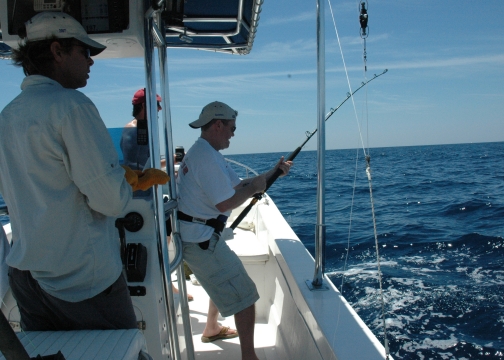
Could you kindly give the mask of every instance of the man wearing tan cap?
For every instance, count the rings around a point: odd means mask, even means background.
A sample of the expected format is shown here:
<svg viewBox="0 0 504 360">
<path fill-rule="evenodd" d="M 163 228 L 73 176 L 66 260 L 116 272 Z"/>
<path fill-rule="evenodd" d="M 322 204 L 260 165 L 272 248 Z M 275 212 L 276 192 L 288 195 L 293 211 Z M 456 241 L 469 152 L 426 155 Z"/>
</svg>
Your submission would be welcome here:
<svg viewBox="0 0 504 360">
<path fill-rule="evenodd" d="M 132 190 L 153 186 L 131 170 L 126 171 L 119 165 L 118 156 L 107 130 L 96 108 L 90 99 L 76 89 L 86 86 L 93 60 L 91 56 L 101 53 L 106 47 L 89 38 L 84 29 L 75 19 L 62 12 L 41 12 L 25 23 L 24 41 L 18 49 L 13 49 L 13 64 L 22 67 L 26 76 L 21 85 L 22 92 L 0 113 L 0 191 L 9 209 L 13 244 L 7 259 L 10 286 L 19 308 L 23 330 L 61 330 L 137 328 L 136 319 L 122 269 L 115 218 L 122 213 L 132 196 Z"/>
<path fill-rule="evenodd" d="M 206 327 L 203 332 L 202 341 L 206 342 L 228 337 L 217 324 L 218 312 L 224 317 L 234 315 L 241 346 L 242 360 L 258 359 L 254 348 L 255 303 L 259 297 L 255 284 L 250 278 L 238 257 L 221 238 L 221 233 L 232 210 L 240 205 L 254 194 L 265 190 L 267 180 L 280 168 L 285 176 L 289 171 L 292 161 L 283 162 L 283 156 L 273 169 L 256 177 L 241 180 L 228 165 L 220 151 L 229 147 L 231 138 L 235 133 L 237 112 L 222 102 L 215 101 L 205 106 L 198 119 L 189 124 L 193 128 L 201 128 L 201 135 L 187 153 L 180 165 L 177 178 L 178 190 L 180 230 L 183 243 L 183 252 L 185 260 L 211 298 Z"/>
</svg>

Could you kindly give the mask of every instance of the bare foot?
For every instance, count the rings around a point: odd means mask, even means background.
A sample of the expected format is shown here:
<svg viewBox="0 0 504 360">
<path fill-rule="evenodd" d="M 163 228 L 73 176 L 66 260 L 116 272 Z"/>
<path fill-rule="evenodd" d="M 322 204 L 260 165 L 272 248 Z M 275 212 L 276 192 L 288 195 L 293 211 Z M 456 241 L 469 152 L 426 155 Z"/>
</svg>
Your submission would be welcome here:
<svg viewBox="0 0 504 360">
<path fill-rule="evenodd" d="M 179 292 L 179 291 L 172 283 L 172 290 L 174 294 L 178 294 Z M 194 297 L 190 294 L 188 293 L 187 295 L 188 301 L 193 301 L 194 299 Z"/>
</svg>

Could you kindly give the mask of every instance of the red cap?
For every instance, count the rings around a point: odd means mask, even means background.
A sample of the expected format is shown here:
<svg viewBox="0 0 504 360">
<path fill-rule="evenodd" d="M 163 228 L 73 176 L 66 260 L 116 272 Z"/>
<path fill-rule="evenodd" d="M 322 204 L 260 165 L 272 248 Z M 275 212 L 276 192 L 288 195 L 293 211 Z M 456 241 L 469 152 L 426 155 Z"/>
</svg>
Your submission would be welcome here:
<svg viewBox="0 0 504 360">
<path fill-rule="evenodd" d="M 136 91 L 134 95 L 132 100 L 132 104 L 135 105 L 143 103 L 145 103 L 145 89 L 138 89 L 140 90 Z M 159 103 L 162 100 L 160 96 L 157 94 L 156 93 L 156 98 Z"/>
</svg>

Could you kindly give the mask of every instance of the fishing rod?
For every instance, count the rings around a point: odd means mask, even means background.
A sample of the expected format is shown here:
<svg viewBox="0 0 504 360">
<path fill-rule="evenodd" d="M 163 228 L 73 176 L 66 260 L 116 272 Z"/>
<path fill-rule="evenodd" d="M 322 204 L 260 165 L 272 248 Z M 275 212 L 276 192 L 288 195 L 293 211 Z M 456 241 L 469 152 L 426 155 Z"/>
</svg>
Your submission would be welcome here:
<svg viewBox="0 0 504 360">
<path fill-rule="evenodd" d="M 277 169 L 275 173 L 268 179 L 265 190 L 261 193 L 254 194 L 252 200 L 247 206 L 239 215 L 231 225 L 230 228 L 235 229 L 241 222 L 250 211 L 253 206 L 261 199 L 263 195 L 278 178 L 282 173 L 282 169 Z M 325 121 L 327 121 L 345 102 L 359 90 L 363 87 L 370 82 L 386 73 L 389 69 L 385 69 L 382 73 L 378 74 L 379 75 L 374 74 L 374 77 L 366 81 L 361 83 L 359 87 L 351 93 L 347 93 L 347 97 L 335 108 L 330 110 L 330 111 L 326 116 Z M 295 149 L 288 157 L 286 161 L 292 161 L 296 157 L 307 142 L 311 139 L 318 129 L 316 129 L 312 132 L 308 131 L 305 133 L 307 137 L 302 144 Z"/>
</svg>

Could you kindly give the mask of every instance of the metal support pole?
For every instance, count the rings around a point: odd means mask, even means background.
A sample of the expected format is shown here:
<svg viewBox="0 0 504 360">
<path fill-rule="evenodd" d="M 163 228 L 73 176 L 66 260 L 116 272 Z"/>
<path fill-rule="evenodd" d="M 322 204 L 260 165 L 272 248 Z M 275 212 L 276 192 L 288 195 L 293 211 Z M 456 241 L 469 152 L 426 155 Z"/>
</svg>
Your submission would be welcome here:
<svg viewBox="0 0 504 360">
<path fill-rule="evenodd" d="M 317 108 L 318 134 L 317 157 L 318 176 L 317 187 L 317 222 L 315 232 L 315 267 L 314 276 L 310 287 L 309 280 L 306 283 L 311 290 L 325 290 L 329 288 L 323 285 L 323 275 L 325 268 L 325 236 L 326 232 L 325 217 L 325 31 L 324 8 L 324 0 L 317 0 L 317 96 L 318 104 Z"/>
<path fill-rule="evenodd" d="M 163 120 L 164 142 L 166 158 L 166 169 L 170 177 L 170 185 L 168 189 L 170 200 L 176 201 L 177 197 L 173 161 L 173 146 L 171 122 L 171 116 L 169 96 L 168 67 L 166 43 L 165 44 L 166 33 L 164 23 L 159 13 L 156 18 L 161 39 L 158 49 L 161 89 L 161 94 L 163 106 Z M 190 312 L 187 297 L 187 291 L 183 268 L 183 261 L 179 261 L 175 266 L 177 270 L 178 276 L 179 295 L 184 332 L 187 357 L 188 360 L 195 360 L 191 324 L 189 313 Z M 182 244 L 179 232 L 179 226 L 177 218 L 177 209 L 175 206 L 170 213 L 173 220 L 171 241 L 172 239 L 177 254 L 181 254 L 182 250 Z"/>
<path fill-rule="evenodd" d="M 165 221 L 163 197 L 163 190 L 161 186 L 156 186 L 153 198 L 154 203 L 155 227 L 157 238 L 159 262 L 163 281 L 164 299 L 162 299 L 166 307 L 169 336 L 171 358 L 177 360 L 181 360 L 176 321 L 176 314 L 171 283 L 171 277 Z M 153 12 L 148 11 L 144 19 L 144 38 L 146 90 L 146 115 L 149 120 L 149 140 L 150 162 L 150 167 L 160 167 L 159 125 L 157 118 L 156 83 L 155 79 L 154 56 L 154 46 L 152 32 L 154 25 Z"/>
</svg>

